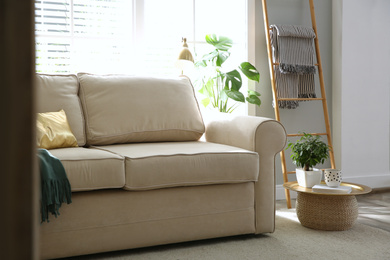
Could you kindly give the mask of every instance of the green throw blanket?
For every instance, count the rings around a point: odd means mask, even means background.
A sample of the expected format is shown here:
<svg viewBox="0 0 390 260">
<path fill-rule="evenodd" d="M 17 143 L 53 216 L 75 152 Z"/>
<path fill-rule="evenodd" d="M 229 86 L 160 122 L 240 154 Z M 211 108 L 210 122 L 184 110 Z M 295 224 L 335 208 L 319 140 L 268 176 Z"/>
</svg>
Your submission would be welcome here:
<svg viewBox="0 0 390 260">
<path fill-rule="evenodd" d="M 64 202 L 70 205 L 71 201 L 71 187 L 69 182 L 64 168 L 60 160 L 52 155 L 50 152 L 44 149 L 38 149 L 39 164 L 40 168 L 41 180 L 41 222 L 45 221 L 49 222 L 49 212 L 56 216 L 59 215 L 59 209 Z"/>
</svg>

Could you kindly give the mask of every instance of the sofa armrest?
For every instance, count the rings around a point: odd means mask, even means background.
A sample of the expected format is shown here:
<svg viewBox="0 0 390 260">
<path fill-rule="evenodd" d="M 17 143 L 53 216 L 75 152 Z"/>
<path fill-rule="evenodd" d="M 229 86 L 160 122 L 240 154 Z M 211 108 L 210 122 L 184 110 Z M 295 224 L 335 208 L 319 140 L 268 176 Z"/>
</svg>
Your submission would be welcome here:
<svg viewBox="0 0 390 260">
<path fill-rule="evenodd" d="M 218 116 L 218 120 L 214 120 L 207 123 L 205 137 L 207 142 L 211 142 L 224 144 L 239 147 L 248 150 L 257 152 L 259 155 L 259 176 L 258 180 L 255 184 L 255 201 L 256 223 L 256 233 L 273 232 L 275 227 L 275 156 L 285 147 L 287 138 L 285 129 L 281 123 L 273 119 L 261 117 L 245 116 L 235 116 L 222 114 Z"/>
</svg>

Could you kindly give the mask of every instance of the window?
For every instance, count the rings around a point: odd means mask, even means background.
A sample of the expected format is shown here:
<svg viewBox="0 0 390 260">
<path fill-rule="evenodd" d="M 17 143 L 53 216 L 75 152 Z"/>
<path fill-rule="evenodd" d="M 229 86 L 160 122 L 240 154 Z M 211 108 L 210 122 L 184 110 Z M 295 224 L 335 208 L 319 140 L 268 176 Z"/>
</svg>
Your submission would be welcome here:
<svg viewBox="0 0 390 260">
<path fill-rule="evenodd" d="M 132 39 L 131 35 L 132 23 L 132 6 L 131 1 L 125 0 L 102 1 L 100 0 L 51 0 L 47 1 L 35 1 L 36 13 L 36 70 L 39 72 L 60 73 L 91 72 L 106 72 L 112 68 L 112 71 L 125 72 L 125 67 L 129 65 L 131 56 L 131 49 Z"/>
<path fill-rule="evenodd" d="M 228 61 L 235 66 L 240 62 L 247 59 L 247 0 L 100 0 L 35 0 L 36 46 L 36 71 L 46 73 L 74 73 L 81 72 L 104 73 L 144 74 L 153 75 L 176 75 L 180 73 L 173 65 L 181 48 L 181 37 L 187 37 L 189 46 L 195 58 L 200 57 L 208 51 L 208 47 L 204 40 L 205 34 L 214 33 L 227 36 L 233 39 L 234 44 L 231 57 Z"/>
</svg>

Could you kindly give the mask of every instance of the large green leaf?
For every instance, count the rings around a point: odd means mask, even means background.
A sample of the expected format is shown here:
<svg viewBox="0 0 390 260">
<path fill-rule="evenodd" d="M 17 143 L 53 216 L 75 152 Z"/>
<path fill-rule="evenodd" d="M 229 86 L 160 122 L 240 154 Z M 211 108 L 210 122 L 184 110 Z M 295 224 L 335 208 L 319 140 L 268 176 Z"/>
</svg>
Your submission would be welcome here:
<svg viewBox="0 0 390 260">
<path fill-rule="evenodd" d="M 257 96 L 261 96 L 261 94 L 257 92 L 252 90 L 248 90 L 248 94 L 249 96 L 253 95 Z"/>
<path fill-rule="evenodd" d="M 251 64 L 248 62 L 242 62 L 239 67 L 239 68 L 248 78 L 257 82 L 259 82 L 260 78 L 260 75 L 256 68 Z"/>
<path fill-rule="evenodd" d="M 257 97 L 261 96 L 261 94 L 257 92 L 252 90 L 248 90 L 248 97 L 246 99 L 249 103 L 254 104 L 260 106 L 261 104 L 261 100 Z"/>
<path fill-rule="evenodd" d="M 218 55 L 218 50 L 215 50 L 211 52 L 206 54 L 202 57 L 203 60 L 207 62 L 207 61 L 211 61 L 217 57 Z"/>
<path fill-rule="evenodd" d="M 216 66 L 222 66 L 223 63 L 229 58 L 230 54 L 230 52 L 226 51 L 218 51 L 218 53 L 216 61 Z"/>
<path fill-rule="evenodd" d="M 206 107 L 210 104 L 210 99 L 208 98 L 204 98 L 201 102 L 205 108 Z"/>
<path fill-rule="evenodd" d="M 232 46 L 232 41 L 230 38 L 223 36 L 218 36 L 215 34 L 207 34 L 205 38 L 207 43 L 208 43 L 214 46 L 216 49 L 224 51 L 228 51 Z"/>
<path fill-rule="evenodd" d="M 243 102 L 243 103 L 245 102 L 245 98 L 243 94 L 241 92 L 237 91 L 227 90 L 225 88 L 224 92 L 228 95 L 227 96 L 230 98 L 234 100 L 239 102 Z"/>
<path fill-rule="evenodd" d="M 195 63 L 195 66 L 199 67 L 200 66 L 205 67 L 207 66 L 207 62 L 214 62 L 215 65 L 220 67 L 229 57 L 230 56 L 230 52 L 226 51 L 222 51 L 217 49 L 213 51 L 204 55 L 201 60 Z"/>
<path fill-rule="evenodd" d="M 195 67 L 206 67 L 207 65 L 207 64 L 205 60 L 201 60 L 196 62 L 195 63 Z"/>
<path fill-rule="evenodd" d="M 242 80 L 241 75 L 236 69 L 225 74 L 226 78 L 225 85 L 225 89 L 229 89 L 233 91 L 239 91 L 242 85 Z"/>
<path fill-rule="evenodd" d="M 250 103 L 253 104 L 260 106 L 261 104 L 261 100 L 256 96 L 250 96 L 245 99 Z"/>
</svg>

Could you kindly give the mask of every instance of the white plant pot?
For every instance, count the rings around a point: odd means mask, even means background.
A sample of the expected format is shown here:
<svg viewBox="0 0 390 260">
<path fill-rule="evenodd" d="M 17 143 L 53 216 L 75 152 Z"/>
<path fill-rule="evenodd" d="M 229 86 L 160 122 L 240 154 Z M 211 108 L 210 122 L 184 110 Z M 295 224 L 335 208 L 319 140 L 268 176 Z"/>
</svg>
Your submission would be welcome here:
<svg viewBox="0 0 390 260">
<path fill-rule="evenodd" d="M 299 186 L 305 187 L 308 188 L 312 188 L 313 186 L 321 183 L 322 175 L 322 171 L 319 169 L 313 168 L 313 170 L 311 171 L 305 171 L 301 168 L 297 168 L 296 171 L 296 176 Z"/>
</svg>

